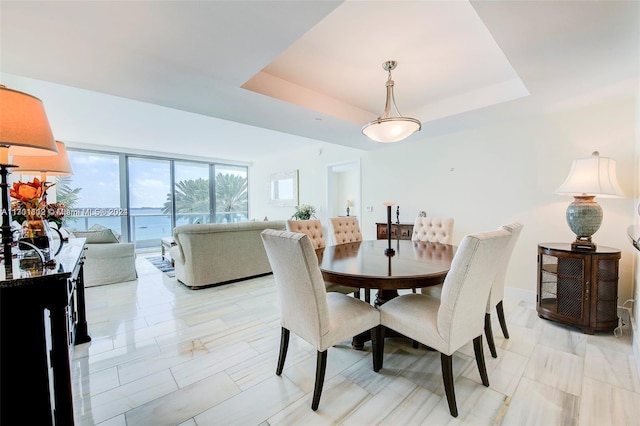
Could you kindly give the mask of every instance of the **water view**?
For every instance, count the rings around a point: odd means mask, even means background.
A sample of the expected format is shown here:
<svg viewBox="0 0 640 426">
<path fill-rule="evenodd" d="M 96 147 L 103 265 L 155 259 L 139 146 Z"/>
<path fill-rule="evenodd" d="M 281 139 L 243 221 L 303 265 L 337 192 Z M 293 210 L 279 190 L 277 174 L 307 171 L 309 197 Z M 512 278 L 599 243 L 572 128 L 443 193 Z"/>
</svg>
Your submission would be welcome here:
<svg viewBox="0 0 640 426">
<path fill-rule="evenodd" d="M 133 208 L 127 213 L 126 209 L 110 208 L 85 208 L 77 209 L 72 215 L 68 215 L 66 227 L 72 230 L 85 230 L 96 224 L 112 229 L 120 235 L 122 241 L 132 241 L 136 243 L 136 248 L 159 246 L 161 238 L 172 235 L 171 215 L 162 213 L 163 208 L 149 208 Z M 177 216 L 176 225 L 182 225 L 192 223 L 210 223 L 210 215 L 206 213 L 186 214 L 182 213 Z M 216 214 L 216 222 L 219 223 L 248 221 L 246 212 L 223 212 Z M 129 222 L 130 236 L 122 235 L 124 224 L 128 218 Z"/>
</svg>

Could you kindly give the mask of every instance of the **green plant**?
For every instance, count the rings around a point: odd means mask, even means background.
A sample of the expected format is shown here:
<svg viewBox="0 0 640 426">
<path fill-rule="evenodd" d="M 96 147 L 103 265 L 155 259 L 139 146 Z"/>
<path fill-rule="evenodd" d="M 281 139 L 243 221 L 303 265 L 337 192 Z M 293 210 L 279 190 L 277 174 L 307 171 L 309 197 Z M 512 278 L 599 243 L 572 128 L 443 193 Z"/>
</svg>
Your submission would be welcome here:
<svg viewBox="0 0 640 426">
<path fill-rule="evenodd" d="M 307 204 L 302 204 L 295 207 L 296 211 L 291 217 L 298 220 L 307 220 L 311 218 L 315 214 L 316 210 L 314 206 Z"/>
</svg>

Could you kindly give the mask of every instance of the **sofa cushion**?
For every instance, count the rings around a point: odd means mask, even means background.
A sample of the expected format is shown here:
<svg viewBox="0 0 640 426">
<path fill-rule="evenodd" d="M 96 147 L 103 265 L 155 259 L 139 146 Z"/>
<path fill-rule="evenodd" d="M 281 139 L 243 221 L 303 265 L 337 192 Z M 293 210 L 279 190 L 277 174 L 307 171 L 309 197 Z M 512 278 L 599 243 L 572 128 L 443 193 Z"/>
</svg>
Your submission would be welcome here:
<svg viewBox="0 0 640 426">
<path fill-rule="evenodd" d="M 91 244 L 119 243 L 117 238 L 114 234 L 111 229 L 106 228 L 101 230 L 74 231 L 73 235 L 78 238 L 86 238 L 86 243 Z"/>
</svg>

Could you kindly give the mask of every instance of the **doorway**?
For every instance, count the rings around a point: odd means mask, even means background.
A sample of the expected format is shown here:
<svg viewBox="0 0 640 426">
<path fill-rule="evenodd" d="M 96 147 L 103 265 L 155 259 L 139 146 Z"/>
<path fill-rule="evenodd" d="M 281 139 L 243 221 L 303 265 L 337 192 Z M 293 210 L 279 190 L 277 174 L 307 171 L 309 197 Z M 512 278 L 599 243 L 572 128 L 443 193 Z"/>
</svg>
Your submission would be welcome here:
<svg viewBox="0 0 640 426">
<path fill-rule="evenodd" d="M 328 223 L 329 217 L 346 216 L 353 216 L 360 217 L 362 212 L 361 197 L 361 173 L 360 160 L 356 160 L 326 166 L 328 179 L 327 190 L 327 209 L 325 223 Z M 347 214 L 347 207 L 349 210 Z"/>
</svg>

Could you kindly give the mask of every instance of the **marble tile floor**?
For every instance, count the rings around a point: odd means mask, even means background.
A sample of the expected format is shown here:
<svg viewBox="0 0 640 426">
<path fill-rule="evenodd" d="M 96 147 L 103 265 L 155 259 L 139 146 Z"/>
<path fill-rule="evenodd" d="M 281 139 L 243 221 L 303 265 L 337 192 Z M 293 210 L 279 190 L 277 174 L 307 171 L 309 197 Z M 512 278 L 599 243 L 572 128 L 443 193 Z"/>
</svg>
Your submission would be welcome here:
<svg viewBox="0 0 640 426">
<path fill-rule="evenodd" d="M 278 303 L 272 275 L 202 290 L 191 290 L 160 272 L 141 256 L 137 257 L 138 280 L 86 289 L 88 321 L 92 342 L 76 346 L 71 360 L 76 425 L 374 425 L 464 424 L 485 425 L 640 425 L 640 385 L 631 348 L 630 330 L 625 325 L 621 338 L 604 332 L 593 336 L 538 318 L 533 305 L 507 299 L 504 303 L 511 339 L 504 339 L 495 318 L 493 326 L 499 358 L 491 358 L 485 343 L 485 353 L 491 387 L 482 387 L 470 343 L 454 355 L 454 375 L 459 418 L 450 417 L 442 382 L 439 354 L 414 347 L 406 339 L 386 339 L 384 367 L 378 374 L 372 371 L 370 344 L 362 351 L 352 350 L 348 341 L 329 349 L 326 378 L 319 409 L 314 413 L 310 408 L 315 370 L 316 350 L 292 334 L 283 376 L 275 376 L 280 334 Z"/>
</svg>

